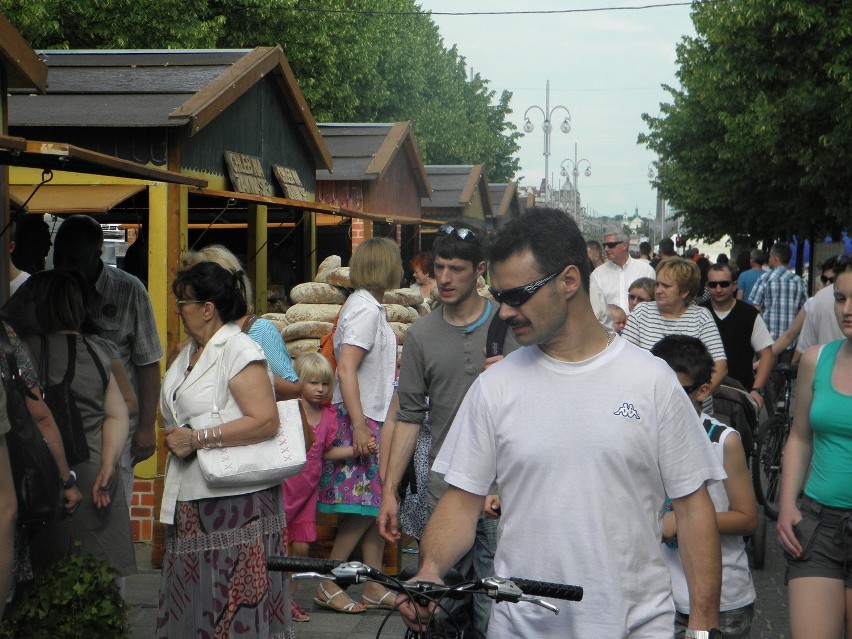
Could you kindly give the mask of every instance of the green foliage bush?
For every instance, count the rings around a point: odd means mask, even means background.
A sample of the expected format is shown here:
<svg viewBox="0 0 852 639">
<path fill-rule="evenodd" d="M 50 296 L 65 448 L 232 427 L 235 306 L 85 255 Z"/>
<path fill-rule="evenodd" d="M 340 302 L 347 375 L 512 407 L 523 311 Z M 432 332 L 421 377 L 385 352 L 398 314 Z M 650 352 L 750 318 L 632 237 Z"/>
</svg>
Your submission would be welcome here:
<svg viewBox="0 0 852 639">
<path fill-rule="evenodd" d="M 107 562 L 75 551 L 36 579 L 29 589 L 7 607 L 5 618 L 0 625 L 0 638 L 31 639 L 90 639 L 94 638 L 125 639 L 131 635 L 128 614 L 129 607 L 123 599 L 116 583 L 117 574 Z"/>
</svg>

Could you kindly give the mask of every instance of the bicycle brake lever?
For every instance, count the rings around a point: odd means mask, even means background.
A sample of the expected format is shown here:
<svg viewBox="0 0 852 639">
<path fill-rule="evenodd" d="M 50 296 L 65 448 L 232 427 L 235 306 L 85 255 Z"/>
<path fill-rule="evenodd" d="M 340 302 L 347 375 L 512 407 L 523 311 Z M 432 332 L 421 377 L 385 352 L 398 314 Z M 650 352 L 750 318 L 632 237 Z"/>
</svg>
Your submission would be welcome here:
<svg viewBox="0 0 852 639">
<path fill-rule="evenodd" d="M 558 607 L 548 602 L 538 598 L 526 595 L 522 595 L 519 600 L 537 605 L 553 612 L 553 613 L 558 615 L 560 611 Z"/>
<path fill-rule="evenodd" d="M 337 584 L 352 584 L 363 583 L 369 577 L 382 576 L 376 570 L 360 562 L 353 561 L 342 563 L 331 571 Z"/>
</svg>

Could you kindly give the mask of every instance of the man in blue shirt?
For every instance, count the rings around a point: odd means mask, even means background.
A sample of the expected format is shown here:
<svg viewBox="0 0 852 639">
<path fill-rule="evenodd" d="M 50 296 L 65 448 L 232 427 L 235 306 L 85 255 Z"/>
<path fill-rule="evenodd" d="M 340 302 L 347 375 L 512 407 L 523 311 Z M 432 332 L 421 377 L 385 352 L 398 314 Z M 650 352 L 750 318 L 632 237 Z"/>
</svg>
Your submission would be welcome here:
<svg viewBox="0 0 852 639">
<path fill-rule="evenodd" d="M 794 271 L 789 270 L 788 265 L 793 253 L 788 244 L 776 243 L 769 252 L 769 265 L 773 270 L 762 275 L 754 286 L 747 301 L 761 312 L 774 341 L 786 331 L 807 299 L 804 282 Z M 792 344 L 787 350 L 792 349 Z"/>
</svg>

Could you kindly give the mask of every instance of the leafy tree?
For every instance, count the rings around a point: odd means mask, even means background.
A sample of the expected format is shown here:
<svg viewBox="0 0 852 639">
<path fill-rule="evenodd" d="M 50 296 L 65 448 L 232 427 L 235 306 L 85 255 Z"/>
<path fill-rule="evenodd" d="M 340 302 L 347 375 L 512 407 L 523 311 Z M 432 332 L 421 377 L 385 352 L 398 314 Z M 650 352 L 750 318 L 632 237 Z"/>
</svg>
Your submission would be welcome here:
<svg viewBox="0 0 852 639">
<path fill-rule="evenodd" d="M 795 234 L 804 238 L 836 233 L 852 220 L 852 183 L 848 159 L 852 144 L 852 5 L 841 0 L 719 0 L 694 3 L 695 38 L 684 38 L 677 50 L 680 88 L 665 87 L 673 101 L 661 105 L 660 116 L 642 115 L 650 130 L 638 139 L 660 155 L 656 183 L 661 193 L 684 217 L 692 235 L 715 240 L 728 233 L 737 241 L 769 241 Z"/>
<path fill-rule="evenodd" d="M 510 92 L 503 92 L 498 98 L 481 76 L 467 77 L 466 63 L 455 48 L 446 49 L 434 21 L 411 0 L 351 0 L 344 5 L 335 0 L 59 0 L 0 0 L 0 9 L 36 48 L 243 48 L 281 44 L 318 122 L 370 122 L 410 120 L 427 163 L 439 164 L 485 163 L 490 181 L 508 181 L 519 168 L 516 128 L 508 121 Z"/>
</svg>

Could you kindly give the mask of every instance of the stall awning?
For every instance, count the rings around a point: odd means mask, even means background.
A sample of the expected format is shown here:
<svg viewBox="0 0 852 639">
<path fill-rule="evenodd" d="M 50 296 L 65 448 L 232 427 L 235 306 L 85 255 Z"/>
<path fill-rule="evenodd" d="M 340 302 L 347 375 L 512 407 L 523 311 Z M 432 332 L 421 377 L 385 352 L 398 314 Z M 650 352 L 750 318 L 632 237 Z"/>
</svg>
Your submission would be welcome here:
<svg viewBox="0 0 852 639">
<path fill-rule="evenodd" d="M 144 189 L 144 185 L 48 185 L 40 186 L 26 205 L 26 212 L 38 214 L 60 214 L 81 213 L 102 214 Z M 13 204 L 19 207 L 24 204 L 33 192 L 36 186 L 24 185 L 10 185 L 9 190 Z"/>
<path fill-rule="evenodd" d="M 228 191 L 222 191 L 200 188 L 190 189 L 190 194 L 212 197 L 227 198 L 247 202 L 251 202 L 321 214 L 322 217 L 339 217 L 355 218 L 379 222 L 437 226 L 444 224 L 441 220 L 426 219 L 422 218 L 414 219 L 403 217 L 396 218 L 391 216 L 374 214 L 348 209 L 335 205 L 324 203 L 258 195 Z M 322 223 L 326 225 L 333 222 L 326 221 Z"/>
<path fill-rule="evenodd" d="M 176 172 L 154 168 L 68 144 L 55 142 L 41 142 L 0 135 L 0 165 L 5 165 L 101 175 L 188 185 L 202 188 L 208 184 L 206 180 L 181 174 Z"/>
</svg>

